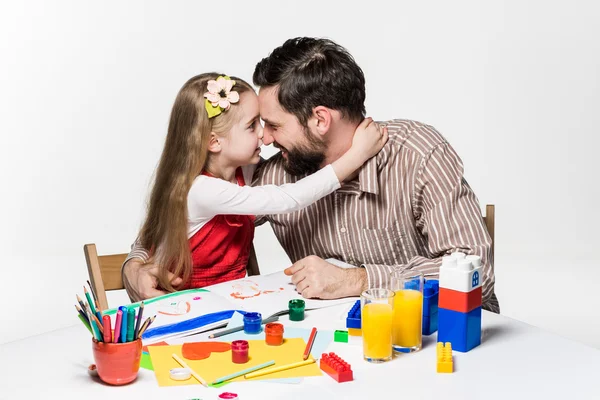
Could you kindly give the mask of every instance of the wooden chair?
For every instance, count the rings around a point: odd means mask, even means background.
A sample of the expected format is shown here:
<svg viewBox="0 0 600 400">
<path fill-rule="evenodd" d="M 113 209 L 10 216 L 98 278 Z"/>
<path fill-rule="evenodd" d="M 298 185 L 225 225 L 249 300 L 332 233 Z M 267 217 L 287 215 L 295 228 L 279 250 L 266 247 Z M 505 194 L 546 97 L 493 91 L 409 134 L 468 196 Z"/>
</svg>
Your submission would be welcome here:
<svg viewBox="0 0 600 400">
<path fill-rule="evenodd" d="M 129 253 L 98 256 L 95 244 L 85 244 L 84 250 L 90 282 L 98 298 L 99 307 L 101 311 L 108 309 L 108 305 L 106 295 L 106 291 L 124 289 L 121 273 L 121 267 L 126 258 Z M 259 275 L 259 270 L 254 247 L 252 245 L 249 261 L 247 267 L 248 275 Z"/>
<path fill-rule="evenodd" d="M 484 217 L 483 215 L 483 220 L 487 228 L 488 232 L 491 237 L 492 241 L 491 251 L 492 253 L 492 257 L 494 256 L 494 252 L 495 238 L 494 234 L 495 232 L 495 205 L 488 204 L 486 207 L 486 213 Z"/>
<path fill-rule="evenodd" d="M 108 309 L 108 305 L 106 295 L 106 290 L 117 290 L 124 289 L 124 286 L 121 275 L 121 267 L 126 258 L 128 253 L 109 255 L 98 256 L 95 244 L 84 244 L 84 250 L 90 281 L 97 296 L 100 310 L 102 311 Z"/>
</svg>

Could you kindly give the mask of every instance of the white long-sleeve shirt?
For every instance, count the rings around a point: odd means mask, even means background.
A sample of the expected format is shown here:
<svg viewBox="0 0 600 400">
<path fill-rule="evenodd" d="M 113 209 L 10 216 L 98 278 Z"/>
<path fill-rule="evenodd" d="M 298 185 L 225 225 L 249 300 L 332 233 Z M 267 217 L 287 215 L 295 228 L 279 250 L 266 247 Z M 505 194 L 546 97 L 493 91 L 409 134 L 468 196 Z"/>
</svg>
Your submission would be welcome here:
<svg viewBox="0 0 600 400">
<path fill-rule="evenodd" d="M 221 179 L 203 175 L 198 176 L 193 183 L 188 195 L 188 237 L 191 237 L 216 215 L 265 215 L 290 213 L 306 207 L 341 187 L 332 165 L 328 165 L 319 171 L 296 182 L 281 185 L 241 186 Z M 242 167 L 245 182 L 250 184 L 256 165 Z"/>
</svg>

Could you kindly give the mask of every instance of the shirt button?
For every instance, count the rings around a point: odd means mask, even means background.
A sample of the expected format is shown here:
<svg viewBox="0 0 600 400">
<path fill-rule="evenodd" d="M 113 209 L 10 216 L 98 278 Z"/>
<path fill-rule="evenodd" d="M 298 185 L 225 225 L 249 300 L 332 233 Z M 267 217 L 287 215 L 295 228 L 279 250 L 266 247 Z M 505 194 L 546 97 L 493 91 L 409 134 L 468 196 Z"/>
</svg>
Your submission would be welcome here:
<svg viewBox="0 0 600 400">
<path fill-rule="evenodd" d="M 345 233 L 346 232 L 346 228 L 344 227 L 343 226 L 340 230 L 341 233 Z"/>
</svg>

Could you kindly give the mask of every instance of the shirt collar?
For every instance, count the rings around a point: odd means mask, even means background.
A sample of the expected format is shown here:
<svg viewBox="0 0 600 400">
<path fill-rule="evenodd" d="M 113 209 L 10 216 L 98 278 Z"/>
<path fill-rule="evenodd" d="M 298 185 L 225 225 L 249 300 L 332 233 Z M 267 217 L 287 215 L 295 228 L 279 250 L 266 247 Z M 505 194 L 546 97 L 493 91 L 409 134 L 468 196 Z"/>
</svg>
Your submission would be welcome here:
<svg viewBox="0 0 600 400">
<path fill-rule="evenodd" d="M 359 189 L 363 192 L 371 193 L 377 195 L 379 194 L 378 167 L 377 156 L 370 158 L 360 169 L 358 177 L 359 183 Z"/>
</svg>

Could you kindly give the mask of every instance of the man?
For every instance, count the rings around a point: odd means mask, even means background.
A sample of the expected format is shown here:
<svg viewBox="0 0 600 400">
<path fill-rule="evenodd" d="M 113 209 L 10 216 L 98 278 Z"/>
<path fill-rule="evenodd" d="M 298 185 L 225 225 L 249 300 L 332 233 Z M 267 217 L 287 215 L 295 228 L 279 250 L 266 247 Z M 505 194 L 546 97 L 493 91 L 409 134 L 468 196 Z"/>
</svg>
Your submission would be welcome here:
<svg viewBox="0 0 600 400">
<path fill-rule="evenodd" d="M 338 190 L 305 209 L 290 214 L 259 216 L 256 223 L 270 222 L 279 241 L 294 264 L 285 270 L 303 297 L 327 299 L 358 295 L 367 288 L 387 286 L 393 269 L 418 269 L 428 278 L 437 277 L 442 256 L 458 251 L 481 256 L 483 268 L 483 308 L 499 313 L 499 305 L 494 292 L 494 275 L 490 237 L 483 223 L 477 198 L 463 177 L 463 163 L 450 145 L 433 127 L 415 121 L 393 120 L 383 123 L 388 126 L 389 139 L 383 150 L 368 162 Z M 351 145 L 352 133 L 365 116 L 365 84 L 363 72 L 344 48 L 329 40 L 310 38 L 289 39 L 256 65 L 253 80 L 258 88 L 261 119 L 265 122 L 263 142 L 267 145 L 273 143 L 282 152 L 262 163 L 256 172 L 253 185 L 292 183 L 340 157 Z M 123 275 L 128 292 L 133 299 L 157 295 L 154 265 L 141 263 L 138 259 L 149 261 L 146 252 L 136 246 L 124 266 Z M 350 265 L 360 268 L 342 268 Z M 179 278 L 173 277 L 175 285 Z"/>
</svg>

